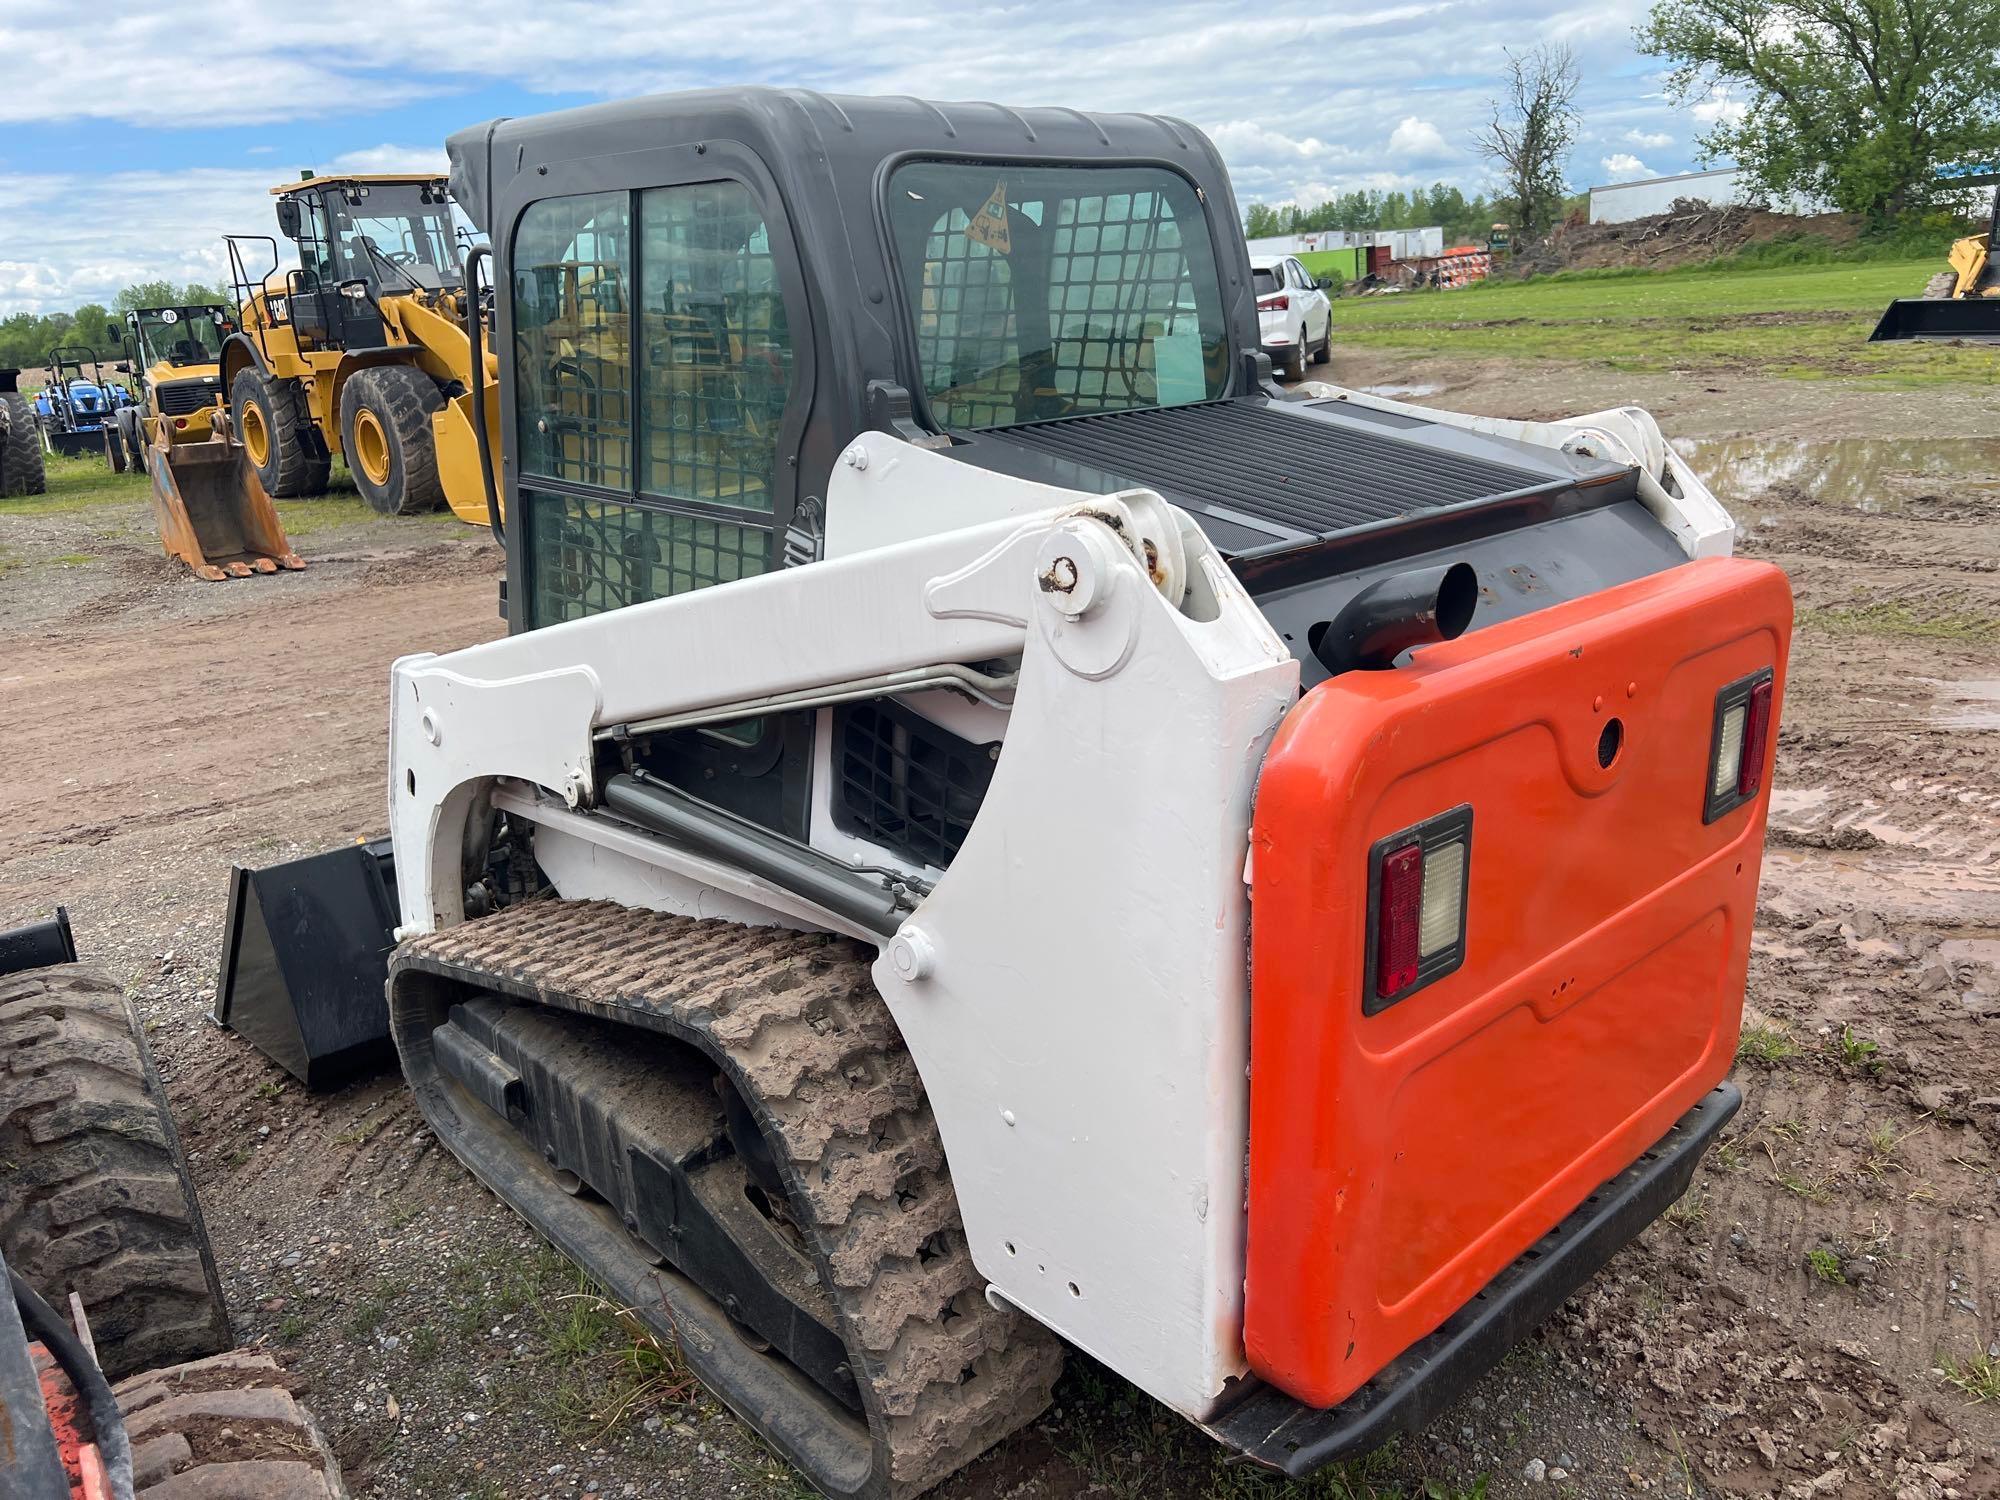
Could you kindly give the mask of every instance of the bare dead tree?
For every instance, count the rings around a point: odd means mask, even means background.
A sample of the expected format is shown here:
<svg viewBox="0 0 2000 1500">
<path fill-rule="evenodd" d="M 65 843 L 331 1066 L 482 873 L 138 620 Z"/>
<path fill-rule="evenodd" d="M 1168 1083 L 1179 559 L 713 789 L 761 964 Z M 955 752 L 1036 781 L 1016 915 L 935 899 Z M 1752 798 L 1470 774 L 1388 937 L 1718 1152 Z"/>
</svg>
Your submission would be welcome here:
<svg viewBox="0 0 2000 1500">
<path fill-rule="evenodd" d="M 1498 168 L 1513 213 L 1517 242 L 1526 244 L 1540 237 L 1552 226 L 1566 191 L 1563 166 L 1577 138 L 1579 118 L 1574 102 L 1581 82 L 1574 53 L 1565 43 L 1542 43 L 1523 53 L 1507 52 L 1505 98 L 1489 101 L 1490 122 L 1475 135 L 1477 150 Z"/>
</svg>

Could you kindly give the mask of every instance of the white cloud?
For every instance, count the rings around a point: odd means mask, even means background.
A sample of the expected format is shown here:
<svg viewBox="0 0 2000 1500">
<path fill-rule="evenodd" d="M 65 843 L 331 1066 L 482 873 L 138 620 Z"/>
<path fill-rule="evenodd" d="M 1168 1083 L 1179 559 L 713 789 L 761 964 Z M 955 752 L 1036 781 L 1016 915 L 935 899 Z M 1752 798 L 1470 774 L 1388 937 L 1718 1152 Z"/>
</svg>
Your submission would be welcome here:
<svg viewBox="0 0 2000 1500">
<path fill-rule="evenodd" d="M 1651 155 L 1675 121 L 1630 43 L 1648 0 L 1394 0 L 1359 12 L 1288 0 L 1243 9 L 1195 0 L 1104 0 L 1082 7 L 1027 0 L 981 8 L 918 0 L 885 10 L 768 0 L 753 23 L 729 0 L 401 0 L 392 7 L 306 8 L 273 0 L 210 0 L 207 29 L 229 39 L 228 79 L 256 78 L 256 88 L 226 87 L 214 65 L 192 59 L 172 8 L 116 7 L 80 31 L 67 10 L 21 4 L 0 9 L 0 197 L 20 198 L 55 180 L 23 143 L 87 122 L 101 162 L 120 161 L 120 132 L 223 131 L 221 152 L 258 170 L 240 199 L 204 178 L 201 197 L 136 185 L 145 174 L 83 171 L 27 217 L 0 215 L 0 261 L 21 268 L 0 282 L 0 316 L 20 305 L 115 294 L 127 266 L 153 277 L 218 260 L 223 229 L 271 231 L 266 185 L 309 165 L 324 170 L 439 170 L 443 134 L 493 111 L 532 113 L 539 93 L 602 99 L 677 88 L 756 84 L 1167 113 L 1209 131 L 1226 158 L 1239 202 L 1314 203 L 1357 189 L 1412 188 L 1442 178 L 1472 189 L 1490 185 L 1470 148 L 1509 48 L 1528 36 L 1566 39 L 1579 53 L 1585 121 L 1604 146 L 1579 151 L 1573 178 L 1614 142 Z M 469 36 L 482 44 L 410 52 L 410 36 Z"/>
<path fill-rule="evenodd" d="M 1645 179 L 1658 175 L 1636 156 L 1628 153 L 1617 153 L 1602 159 L 1601 164 L 1610 181 L 1627 181 Z"/>
<path fill-rule="evenodd" d="M 366 173 L 401 173 L 446 172 L 448 168 L 447 156 L 442 146 L 402 146 L 385 144 L 373 147 L 348 151 L 333 158 L 320 168 L 324 171 Z"/>
<path fill-rule="evenodd" d="M 1415 116 L 1403 118 L 1391 133 L 1388 147 L 1390 155 L 1404 161 L 1441 161 L 1451 158 L 1454 153 L 1437 127 L 1428 121 Z"/>
</svg>

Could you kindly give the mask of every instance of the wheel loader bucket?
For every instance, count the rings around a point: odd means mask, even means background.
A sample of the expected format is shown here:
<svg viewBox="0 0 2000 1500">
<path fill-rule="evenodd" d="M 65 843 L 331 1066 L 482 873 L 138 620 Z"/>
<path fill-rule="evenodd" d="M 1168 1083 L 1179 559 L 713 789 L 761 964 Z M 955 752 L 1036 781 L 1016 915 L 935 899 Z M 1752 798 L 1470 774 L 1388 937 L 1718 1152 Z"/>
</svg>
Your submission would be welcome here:
<svg viewBox="0 0 2000 1500">
<path fill-rule="evenodd" d="M 1868 341 L 1928 340 L 2000 343 L 2000 296 L 1939 298 L 1904 298 L 1890 302 Z"/>
<path fill-rule="evenodd" d="M 305 568 L 305 562 L 293 551 L 273 505 L 241 448 L 224 429 L 205 442 L 172 442 L 161 423 L 145 453 L 151 484 L 151 502 L 165 552 L 184 561 L 201 579 L 216 581 Z"/>
</svg>

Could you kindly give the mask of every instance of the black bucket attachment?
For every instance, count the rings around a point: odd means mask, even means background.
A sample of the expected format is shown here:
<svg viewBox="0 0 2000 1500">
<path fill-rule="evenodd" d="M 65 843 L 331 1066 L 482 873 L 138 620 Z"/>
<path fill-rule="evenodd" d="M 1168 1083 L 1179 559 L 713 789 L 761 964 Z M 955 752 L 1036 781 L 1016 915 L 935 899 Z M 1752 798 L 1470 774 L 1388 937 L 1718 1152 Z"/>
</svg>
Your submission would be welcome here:
<svg viewBox="0 0 2000 1500">
<path fill-rule="evenodd" d="M 1939 298 L 1905 298 L 1890 302 L 1868 341 L 1927 340 L 1951 340 L 1982 343 L 2000 343 L 2000 296 Z"/>
<path fill-rule="evenodd" d="M 398 911 L 391 844 L 386 838 L 260 869 L 233 866 L 215 1017 L 312 1089 L 332 1087 L 393 1061 L 385 987 Z"/>
<path fill-rule="evenodd" d="M 59 905 L 52 919 L 11 929 L 0 931 L 0 976 L 36 968 L 77 962 L 77 953 L 66 910 Z"/>
</svg>

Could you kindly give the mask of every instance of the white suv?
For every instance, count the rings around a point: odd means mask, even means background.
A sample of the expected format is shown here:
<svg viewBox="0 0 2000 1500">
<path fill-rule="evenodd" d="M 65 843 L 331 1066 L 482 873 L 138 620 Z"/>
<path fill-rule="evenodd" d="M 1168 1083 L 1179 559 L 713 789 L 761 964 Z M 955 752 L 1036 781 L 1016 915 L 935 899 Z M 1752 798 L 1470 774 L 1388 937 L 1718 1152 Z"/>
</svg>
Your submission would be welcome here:
<svg viewBox="0 0 2000 1500">
<path fill-rule="evenodd" d="M 1259 314 L 1261 345 L 1285 380 L 1303 380 L 1307 361 L 1322 363 L 1330 357 L 1330 301 L 1295 257 L 1259 255 L 1251 257 L 1253 289 Z"/>
</svg>

